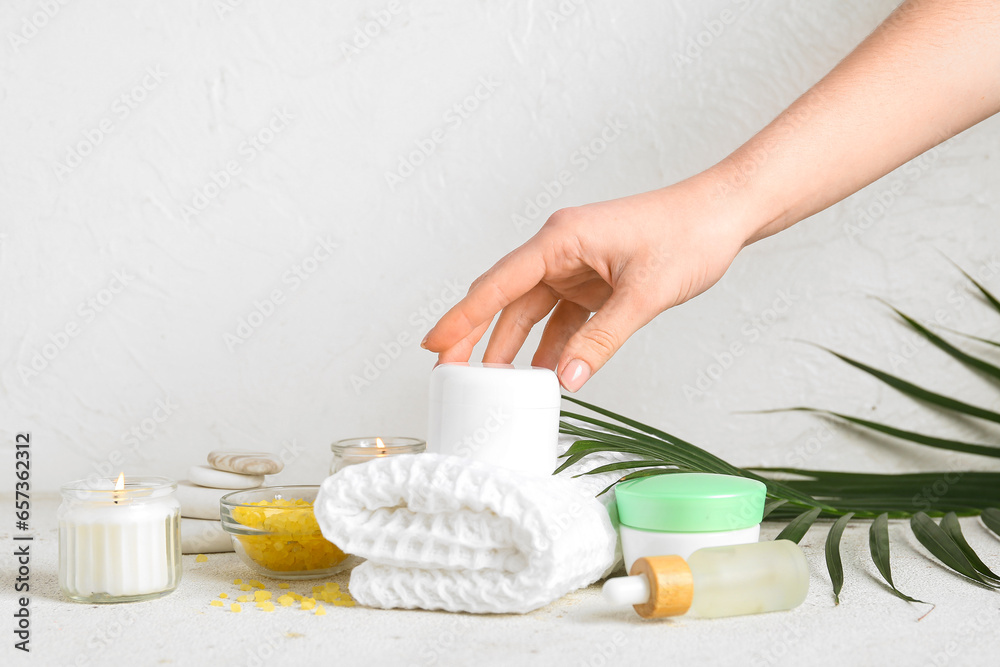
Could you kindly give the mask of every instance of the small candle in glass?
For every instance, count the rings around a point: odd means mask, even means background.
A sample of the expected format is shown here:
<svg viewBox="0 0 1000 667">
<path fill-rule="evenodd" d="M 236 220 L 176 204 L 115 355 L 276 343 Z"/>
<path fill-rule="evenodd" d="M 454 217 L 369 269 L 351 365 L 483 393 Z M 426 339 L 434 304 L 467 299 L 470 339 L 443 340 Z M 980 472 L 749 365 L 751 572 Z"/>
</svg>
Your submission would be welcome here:
<svg viewBox="0 0 1000 667">
<path fill-rule="evenodd" d="M 180 506 L 175 496 L 176 482 L 160 477 L 134 477 L 126 479 L 122 474 L 115 483 L 108 479 L 96 485 L 83 479 L 61 487 L 62 501 L 57 513 L 59 528 L 59 584 L 66 596 L 75 601 L 93 603 L 129 602 L 165 596 L 176 588 L 181 578 Z"/>
<path fill-rule="evenodd" d="M 329 474 L 333 474 L 347 466 L 366 462 L 370 460 L 387 456 L 423 453 L 427 447 L 424 440 L 407 437 L 364 437 L 340 440 L 331 445 L 333 456 Z"/>
</svg>

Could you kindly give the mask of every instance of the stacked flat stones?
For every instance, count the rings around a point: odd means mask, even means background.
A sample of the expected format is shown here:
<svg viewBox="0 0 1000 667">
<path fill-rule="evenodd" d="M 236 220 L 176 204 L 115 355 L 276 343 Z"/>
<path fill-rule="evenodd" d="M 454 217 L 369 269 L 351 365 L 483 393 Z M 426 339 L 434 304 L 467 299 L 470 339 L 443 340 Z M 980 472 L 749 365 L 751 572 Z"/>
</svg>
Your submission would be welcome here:
<svg viewBox="0 0 1000 667">
<path fill-rule="evenodd" d="M 263 485 L 267 474 L 276 474 L 283 469 L 283 462 L 272 454 L 264 452 L 217 451 L 208 453 L 208 465 L 198 465 L 190 468 L 188 480 L 178 482 L 176 495 L 181 506 L 181 544 L 183 553 L 213 553 L 233 551 L 232 542 L 228 534 L 222 528 L 220 513 L 220 500 L 223 496 L 236 490 L 254 489 Z"/>
</svg>

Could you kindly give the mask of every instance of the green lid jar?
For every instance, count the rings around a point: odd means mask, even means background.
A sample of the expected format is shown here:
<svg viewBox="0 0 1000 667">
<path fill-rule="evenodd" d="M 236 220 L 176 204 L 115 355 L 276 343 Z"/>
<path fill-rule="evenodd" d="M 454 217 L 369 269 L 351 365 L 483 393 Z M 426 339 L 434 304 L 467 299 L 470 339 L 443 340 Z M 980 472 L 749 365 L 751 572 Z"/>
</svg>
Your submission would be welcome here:
<svg viewBox="0 0 1000 667">
<path fill-rule="evenodd" d="M 618 484 L 615 489 L 623 551 L 627 571 L 638 558 L 648 556 L 678 555 L 685 559 L 698 548 L 750 543 L 758 541 L 767 488 L 762 482 L 744 477 L 703 473 L 669 473 L 636 479 Z"/>
</svg>

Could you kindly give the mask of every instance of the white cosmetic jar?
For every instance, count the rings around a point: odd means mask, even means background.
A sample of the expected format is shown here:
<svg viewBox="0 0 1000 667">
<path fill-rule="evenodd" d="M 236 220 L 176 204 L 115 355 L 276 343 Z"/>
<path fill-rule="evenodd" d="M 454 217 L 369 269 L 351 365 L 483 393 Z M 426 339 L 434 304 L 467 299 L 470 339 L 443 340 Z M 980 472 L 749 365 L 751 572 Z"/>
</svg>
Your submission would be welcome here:
<svg viewBox="0 0 1000 667">
<path fill-rule="evenodd" d="M 560 403 L 560 390 L 557 376 L 550 369 L 497 364 L 444 363 L 437 366 L 431 373 L 427 451 L 464 457 L 533 475 L 550 475 L 556 469 Z"/>
</svg>

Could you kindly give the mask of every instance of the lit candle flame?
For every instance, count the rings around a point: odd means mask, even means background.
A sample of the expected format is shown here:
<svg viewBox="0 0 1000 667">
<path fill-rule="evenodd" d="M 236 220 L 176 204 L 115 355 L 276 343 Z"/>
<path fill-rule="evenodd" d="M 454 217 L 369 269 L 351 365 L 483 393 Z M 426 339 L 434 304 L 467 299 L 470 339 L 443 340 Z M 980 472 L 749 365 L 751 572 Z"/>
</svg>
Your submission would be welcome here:
<svg viewBox="0 0 1000 667">
<path fill-rule="evenodd" d="M 378 456 L 386 456 L 386 448 L 381 438 L 376 437 L 376 445 L 379 449 Z"/>
<path fill-rule="evenodd" d="M 120 475 L 115 484 L 114 491 L 120 491 L 124 490 L 124 473 L 121 471 Z"/>
</svg>

